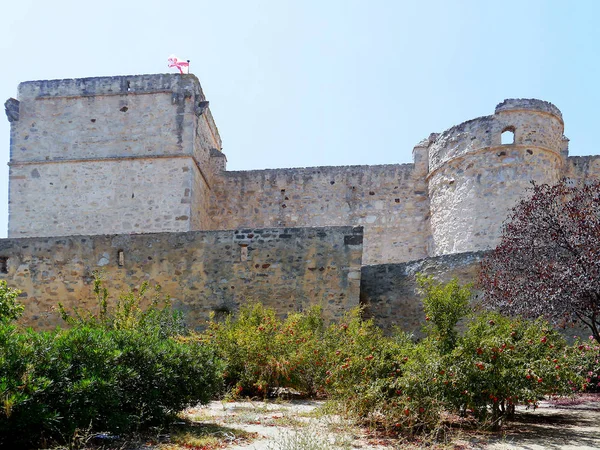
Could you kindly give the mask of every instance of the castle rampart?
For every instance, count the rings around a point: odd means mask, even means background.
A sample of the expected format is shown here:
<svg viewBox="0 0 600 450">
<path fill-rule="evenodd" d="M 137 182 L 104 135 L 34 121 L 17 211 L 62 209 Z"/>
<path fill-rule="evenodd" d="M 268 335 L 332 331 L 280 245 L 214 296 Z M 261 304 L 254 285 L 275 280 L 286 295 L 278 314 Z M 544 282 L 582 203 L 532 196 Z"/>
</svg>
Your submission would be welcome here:
<svg viewBox="0 0 600 450">
<path fill-rule="evenodd" d="M 11 124 L 10 200 L 9 237 L 233 229 L 239 227 L 298 227 L 360 225 L 365 227 L 365 264 L 396 263 L 436 255 L 489 249 L 498 241 L 502 221 L 532 180 L 552 183 L 567 175 L 575 179 L 592 176 L 598 171 L 592 163 L 580 167 L 567 161 L 567 140 L 563 135 L 564 124 L 560 110 L 550 103 L 533 99 L 509 99 L 498 105 L 493 115 L 470 120 L 420 142 L 413 151 L 414 163 L 373 166 L 325 167 L 228 172 L 217 130 L 198 80 L 192 75 L 144 75 L 21 83 L 18 98 L 6 106 Z M 512 142 L 502 143 L 501 134 L 512 134 Z"/>
<path fill-rule="evenodd" d="M 209 214 L 216 229 L 235 228 L 249 226 L 291 226 L 296 227 L 358 225 L 365 227 L 365 251 L 363 262 L 367 264 L 417 259 L 427 256 L 427 238 L 429 203 L 424 175 L 416 171 L 414 164 L 397 165 L 324 167 L 228 172 L 222 173 L 221 182 L 215 184 L 212 206 Z"/>
<path fill-rule="evenodd" d="M 116 290 L 132 287 L 147 279 L 159 282 L 196 325 L 212 311 L 237 308 L 244 301 L 259 300 L 282 313 L 316 303 L 324 305 L 327 317 L 336 317 L 361 300 L 384 328 L 400 322 L 413 330 L 419 320 L 413 269 L 474 277 L 480 252 L 494 247 L 500 239 L 501 226 L 512 206 L 525 195 L 530 182 L 553 183 L 566 176 L 576 184 L 600 178 L 600 157 L 569 157 L 562 113 L 551 103 L 533 99 L 508 99 L 497 106 L 493 115 L 472 119 L 438 134 L 433 133 L 413 148 L 413 163 L 403 164 L 227 171 L 219 134 L 198 80 L 189 74 L 127 76 L 27 82 L 19 86 L 18 99 L 9 99 L 4 106 L 11 125 L 11 153 L 9 183 L 9 239 L 0 240 L 0 278 L 23 290 L 28 302 L 28 325 L 55 326 L 57 317 L 51 310 L 58 300 L 74 306 L 90 296 L 92 271 L 102 269 Z"/>
<path fill-rule="evenodd" d="M 27 306 L 23 323 L 38 328 L 51 328 L 61 323 L 56 307 L 59 301 L 68 307 L 97 308 L 97 304 L 92 291 L 94 273 L 100 273 L 113 294 L 139 287 L 144 280 L 160 284 L 164 293 L 171 296 L 175 307 L 184 311 L 190 326 L 201 326 L 215 312 L 236 311 L 241 304 L 253 301 L 260 302 L 282 314 L 302 310 L 313 304 L 321 305 L 327 318 L 331 319 L 339 317 L 350 308 L 358 305 L 362 251 L 362 227 L 315 227 L 311 228 L 252 228 L 227 231 L 164 233 L 22 238 L 0 240 L 0 255 L 7 255 L 5 274 L 0 269 L 0 278 L 23 291 L 21 299 Z"/>
</svg>

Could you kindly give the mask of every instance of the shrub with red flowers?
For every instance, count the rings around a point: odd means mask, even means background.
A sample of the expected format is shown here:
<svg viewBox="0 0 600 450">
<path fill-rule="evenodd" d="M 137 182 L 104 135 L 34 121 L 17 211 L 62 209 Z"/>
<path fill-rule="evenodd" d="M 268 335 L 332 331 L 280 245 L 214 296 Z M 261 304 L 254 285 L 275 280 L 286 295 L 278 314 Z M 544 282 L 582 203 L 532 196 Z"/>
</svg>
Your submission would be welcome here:
<svg viewBox="0 0 600 450">
<path fill-rule="evenodd" d="M 573 369 L 572 359 L 565 339 L 543 320 L 531 321 L 508 318 L 495 313 L 472 315 L 468 306 L 469 291 L 454 280 L 446 285 L 421 277 L 425 312 L 430 319 L 425 327 L 426 338 L 417 343 L 401 334 L 388 338 L 363 326 L 351 325 L 346 332 L 345 353 L 331 371 L 329 395 L 346 406 L 346 411 L 389 428 L 396 428 L 411 432 L 432 428 L 440 422 L 442 410 L 470 415 L 495 429 L 511 418 L 517 404 L 533 406 L 544 396 L 569 394 L 581 381 Z M 467 319 L 466 330 L 461 334 L 456 327 L 462 319 Z"/>
<path fill-rule="evenodd" d="M 572 386 L 573 391 L 600 392 L 600 346 L 591 335 L 588 341 L 583 341 L 578 338 L 569 350 L 569 356 L 571 360 L 571 367 L 581 376 L 581 386 Z"/>
<path fill-rule="evenodd" d="M 535 407 L 538 401 L 545 396 L 571 394 L 573 383 L 578 383 L 579 379 L 572 367 L 565 339 L 546 322 L 540 319 L 533 321 L 507 318 L 497 313 L 488 313 L 476 317 L 470 322 L 459 343 L 448 357 L 448 376 L 442 379 L 449 382 L 445 394 L 449 404 L 462 413 L 472 412 L 479 420 L 489 420 L 492 427 L 498 427 L 513 416 L 516 405 L 521 404 Z"/>
<path fill-rule="evenodd" d="M 443 405 L 436 390 L 436 386 L 423 382 L 437 366 L 437 359 L 432 357 L 431 349 L 426 345 L 414 343 L 409 335 L 399 332 L 391 337 L 384 336 L 381 330 L 370 320 L 361 320 L 360 310 L 353 310 L 347 314 L 340 324 L 331 325 L 325 335 L 326 348 L 330 351 L 325 390 L 328 396 L 336 405 L 339 412 L 374 425 L 397 431 L 410 432 L 432 428 L 440 421 L 440 416 Z"/>
<path fill-rule="evenodd" d="M 326 325 L 318 308 L 279 319 L 273 311 L 258 305 L 244 307 L 235 319 L 231 317 L 220 323 L 213 322 L 204 338 L 212 341 L 216 350 L 227 363 L 225 381 L 235 394 L 259 396 L 277 392 L 276 388 L 292 388 L 305 394 L 326 396 L 335 404 L 337 412 L 388 430 L 410 433 L 433 429 L 441 422 L 444 410 L 470 416 L 491 427 L 499 427 L 513 416 L 516 404 L 535 407 L 544 396 L 569 394 L 598 382 L 598 355 L 591 344 L 568 346 L 564 338 L 541 319 L 533 321 L 505 317 L 497 313 L 474 314 L 469 306 L 470 290 L 453 281 L 445 285 L 421 276 L 425 313 L 430 319 L 425 327 L 426 337 L 418 342 L 400 331 L 388 337 L 370 320 L 362 320 L 360 308 L 350 311 L 339 321 Z"/>
</svg>

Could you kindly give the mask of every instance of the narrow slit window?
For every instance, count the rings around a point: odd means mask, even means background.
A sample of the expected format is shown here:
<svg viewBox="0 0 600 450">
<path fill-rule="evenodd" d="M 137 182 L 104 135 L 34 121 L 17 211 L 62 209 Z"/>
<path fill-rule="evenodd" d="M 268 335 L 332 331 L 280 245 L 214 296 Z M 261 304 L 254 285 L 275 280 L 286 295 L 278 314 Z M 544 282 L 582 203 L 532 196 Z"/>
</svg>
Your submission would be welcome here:
<svg viewBox="0 0 600 450">
<path fill-rule="evenodd" d="M 8 272 L 8 257 L 0 257 L 0 273 L 5 274 L 9 273 Z"/>
<path fill-rule="evenodd" d="M 119 250 L 118 253 L 118 265 L 119 267 L 123 267 L 124 265 L 124 254 L 123 250 Z"/>
<path fill-rule="evenodd" d="M 514 144 L 515 142 L 515 132 L 514 128 L 511 127 L 504 130 L 501 135 L 501 144 L 503 145 L 507 145 Z"/>
</svg>

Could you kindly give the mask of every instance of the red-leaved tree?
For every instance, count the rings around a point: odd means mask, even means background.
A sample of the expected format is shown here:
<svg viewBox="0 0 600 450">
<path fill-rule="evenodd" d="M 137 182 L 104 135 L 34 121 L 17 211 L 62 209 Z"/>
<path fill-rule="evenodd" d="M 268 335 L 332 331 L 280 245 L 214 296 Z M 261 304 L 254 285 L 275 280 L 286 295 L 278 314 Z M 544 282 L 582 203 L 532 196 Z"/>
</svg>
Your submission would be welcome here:
<svg viewBox="0 0 600 450">
<path fill-rule="evenodd" d="M 480 273 L 480 284 L 486 304 L 502 312 L 527 317 L 543 316 L 559 326 L 578 320 L 589 327 L 595 340 L 600 342 L 600 181 L 580 186 L 572 186 L 565 179 L 554 186 L 533 184 L 529 197 L 516 205 L 503 228 L 501 243 L 483 261 Z"/>
</svg>

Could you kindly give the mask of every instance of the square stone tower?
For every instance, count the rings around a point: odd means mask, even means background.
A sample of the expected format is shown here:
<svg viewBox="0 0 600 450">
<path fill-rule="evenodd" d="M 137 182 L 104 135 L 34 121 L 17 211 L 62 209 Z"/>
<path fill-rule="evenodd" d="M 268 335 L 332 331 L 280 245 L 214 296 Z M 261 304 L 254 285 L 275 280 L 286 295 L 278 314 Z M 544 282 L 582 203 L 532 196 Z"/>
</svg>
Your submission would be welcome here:
<svg viewBox="0 0 600 450">
<path fill-rule="evenodd" d="M 9 237 L 21 237 L 187 231 L 210 228 L 210 218 L 206 215 L 209 190 L 215 169 L 211 165 L 211 160 L 222 166 L 221 141 L 199 82 L 194 75 L 164 74 L 24 82 L 18 88 L 18 100 L 10 99 L 5 105 L 11 128 L 9 191 Z"/>
</svg>

